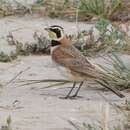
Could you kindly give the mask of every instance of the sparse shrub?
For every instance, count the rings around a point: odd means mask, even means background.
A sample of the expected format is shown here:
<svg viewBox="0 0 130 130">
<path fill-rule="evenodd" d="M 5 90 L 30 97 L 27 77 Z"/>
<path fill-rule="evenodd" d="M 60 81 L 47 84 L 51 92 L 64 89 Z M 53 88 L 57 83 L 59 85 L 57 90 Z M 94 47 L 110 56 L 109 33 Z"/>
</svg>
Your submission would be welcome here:
<svg viewBox="0 0 130 130">
<path fill-rule="evenodd" d="M 116 27 L 113 26 L 110 21 L 109 21 L 105 19 L 100 19 L 96 24 L 95 26 L 100 32 L 101 37 L 99 41 L 100 41 L 102 46 L 106 46 L 105 51 L 107 52 L 120 51 L 124 49 L 127 45 L 127 41 L 126 43 L 124 32 L 123 34 L 120 29 Z"/>
<path fill-rule="evenodd" d="M 17 58 L 16 54 L 12 53 L 10 55 L 3 53 L 5 52 L 0 52 L 0 62 L 9 62 Z"/>
<path fill-rule="evenodd" d="M 1 126 L 0 130 L 12 130 L 11 124 L 12 122 L 11 116 L 8 116 L 6 120 L 6 125 Z"/>
<path fill-rule="evenodd" d="M 33 4 L 37 4 L 42 5 L 44 4 L 44 0 L 38 0 Z"/>
<path fill-rule="evenodd" d="M 33 36 L 34 40 L 34 42 L 27 43 L 23 43 L 17 40 L 16 40 L 12 34 L 13 33 L 9 33 L 7 36 L 7 41 L 9 46 L 14 46 L 16 48 L 15 51 L 16 52 L 12 52 L 9 54 L 7 54 L 3 52 L 0 52 L 0 62 L 9 62 L 17 58 L 17 56 L 22 55 L 26 56 L 32 54 L 50 54 L 50 48 L 49 46 L 50 42 L 45 36 L 41 35 L 40 35 L 35 32 Z"/>
<path fill-rule="evenodd" d="M 80 125 L 69 120 L 69 122 L 68 120 L 69 124 L 73 126 L 75 130 L 109 130 L 107 129 L 112 130 L 129 130 L 130 129 L 129 122 L 126 121 L 124 124 L 123 121 L 121 127 L 120 125 L 113 128 L 105 128 L 103 129 L 100 123 L 99 125 L 93 123 L 89 124 L 90 123 L 84 123 L 80 124 Z M 122 129 L 123 126 L 124 129 Z"/>
<path fill-rule="evenodd" d="M 8 16 L 18 14 L 22 14 L 22 15 L 26 13 L 31 13 L 31 8 L 30 7 L 20 3 L 20 2 L 13 0 L 15 1 L 5 0 L 0 0 L 0 16 Z"/>
<path fill-rule="evenodd" d="M 89 124 L 83 123 L 80 125 L 76 125 L 78 124 L 71 122 L 73 121 L 68 120 L 69 124 L 73 126 L 75 129 L 76 130 L 103 130 L 100 126 L 93 124 Z"/>
<path fill-rule="evenodd" d="M 10 57 L 7 55 L 3 53 L 5 52 L 1 52 L 0 55 L 0 61 L 3 62 L 7 62 L 11 61 Z"/>
<path fill-rule="evenodd" d="M 97 21 L 95 26 L 98 30 L 102 32 L 107 29 L 108 25 L 112 24 L 111 23 L 109 20 L 102 18 L 98 21 Z"/>
<path fill-rule="evenodd" d="M 108 64 L 110 65 L 111 63 L 112 67 L 99 65 L 103 71 L 106 72 L 102 74 L 104 74 L 104 79 L 106 79 L 110 85 L 118 89 L 122 90 L 130 88 L 130 68 L 127 67 L 124 63 L 120 57 L 120 56 L 115 53 L 111 53 L 113 54 L 108 55 L 109 59 L 108 61 L 108 58 L 105 58 L 107 63 Z"/>
<path fill-rule="evenodd" d="M 82 33 L 81 31 L 80 35 L 79 33 L 80 37 L 79 36 L 75 38 L 76 37 L 72 37 L 72 42 L 73 40 L 73 39 L 77 39 L 78 43 L 81 46 L 79 47 L 78 47 L 84 55 L 90 56 L 94 56 L 103 53 L 105 54 L 110 53 L 114 51 L 115 52 L 125 52 L 122 50 L 126 50 L 128 49 L 129 44 L 127 40 L 126 42 L 125 34 L 121 32 L 119 28 L 113 26 L 110 21 L 102 18 L 95 24 L 95 29 L 94 28 L 89 31 L 91 32 L 86 33 Z M 99 37 L 98 36 L 95 41 L 95 38 L 94 31 L 96 29 L 98 31 Z M 90 37 L 88 38 L 86 40 L 86 37 Z M 129 52 L 127 51 L 124 53 Z"/>
<path fill-rule="evenodd" d="M 24 47 L 23 43 L 17 41 L 16 44 L 16 54 L 19 55 L 26 55 L 24 56 L 29 55 L 30 52 L 24 48 Z"/>
<path fill-rule="evenodd" d="M 36 32 L 34 32 L 33 37 L 35 41 L 34 42 L 26 43 L 22 43 L 15 39 L 13 35 L 10 33 L 9 34 L 7 37 L 7 40 L 10 46 L 11 45 L 16 46 L 16 53 L 14 54 L 18 55 L 22 55 L 37 54 L 49 54 L 50 52 L 50 50 L 49 46 L 50 42 L 46 37 L 41 34 L 39 34 Z"/>
<path fill-rule="evenodd" d="M 33 48 L 31 53 L 42 54 L 50 54 L 50 49 L 49 44 L 50 46 L 50 41 L 44 36 L 41 34 L 42 35 L 37 35 L 39 34 L 35 32 L 33 36 L 33 37 L 36 42 L 37 43 L 32 44 L 32 49 L 34 45 L 35 47 L 35 51 Z"/>
<path fill-rule="evenodd" d="M 110 3 L 109 1 L 105 0 L 81 0 L 80 4 L 80 8 L 79 8 L 81 12 L 85 12 L 91 15 L 96 15 L 101 17 L 108 18 L 116 11 L 121 7 L 121 0 L 114 0 Z"/>
</svg>

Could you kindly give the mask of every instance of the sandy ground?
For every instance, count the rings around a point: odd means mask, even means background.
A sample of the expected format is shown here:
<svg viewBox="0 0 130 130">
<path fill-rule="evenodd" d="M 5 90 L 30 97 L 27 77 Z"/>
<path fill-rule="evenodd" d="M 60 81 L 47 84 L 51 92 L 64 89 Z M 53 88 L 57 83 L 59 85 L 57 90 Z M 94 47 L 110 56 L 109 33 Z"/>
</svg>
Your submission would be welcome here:
<svg viewBox="0 0 130 130">
<path fill-rule="evenodd" d="M 82 122 L 91 123 L 89 122 L 97 123 L 97 121 L 105 122 L 106 121 L 111 127 L 116 124 L 120 124 L 123 123 L 124 117 L 121 112 L 117 110 L 112 106 L 108 104 L 114 104 L 115 102 L 118 104 L 125 103 L 126 98 L 122 99 L 118 98 L 117 96 L 110 92 L 104 92 L 91 86 L 88 87 L 85 83 L 84 86 L 80 92 L 81 98 L 77 98 L 73 100 L 67 99 L 69 100 L 60 99 L 59 97 L 65 96 L 68 91 L 72 85 L 73 84 L 69 84 L 62 86 L 55 86 L 51 88 L 43 89 L 50 84 L 44 83 L 36 84 L 25 86 L 19 87 L 20 83 L 15 83 L 20 80 L 43 79 L 59 79 L 65 78 L 57 71 L 57 67 L 52 63 L 50 56 L 30 56 L 28 57 L 20 57 L 19 60 L 13 62 L 8 64 L 0 63 L 0 72 L 1 70 L 0 81 L 5 84 L 21 71 L 25 70 L 26 68 L 31 67 L 27 71 L 23 73 L 12 83 L 8 85 L 4 85 L 1 89 L 0 102 L 0 125 L 3 125 L 5 122 L 5 120 L 10 114 L 12 118 L 12 126 L 14 130 L 21 130 L 19 129 L 26 130 L 65 130 L 74 129 L 68 122 L 67 120 L 71 120 L 75 123 L 84 123 Z M 106 113 L 109 113 L 109 117 L 107 117 Z M 127 97 L 128 99 L 128 93 L 126 93 Z"/>
<path fill-rule="evenodd" d="M 126 96 L 124 99 L 120 99 L 112 93 L 107 91 L 103 92 L 102 90 L 98 89 L 93 86 L 89 86 L 85 83 L 79 94 L 83 97 L 72 100 L 65 100 L 58 98 L 66 95 L 72 85 L 73 84 L 69 84 L 62 86 L 56 86 L 51 88 L 43 89 L 51 83 L 46 83 L 34 84 L 26 86 L 19 87 L 20 83 L 16 83 L 17 81 L 22 80 L 27 80 L 52 79 L 65 79 L 62 75 L 57 69 L 57 68 L 52 62 L 50 56 L 29 56 L 27 57 L 20 57 L 15 61 L 11 63 L 0 63 L 0 83 L 4 85 L 0 90 L 0 126 L 4 125 L 7 117 L 11 114 L 12 122 L 12 126 L 13 130 L 67 130 L 74 129 L 68 122 L 67 120 L 71 120 L 75 123 L 82 125 L 83 122 L 90 123 L 94 123 L 101 124 L 98 122 L 102 122 L 101 125 L 108 124 L 111 128 L 115 125 L 122 124 L 124 121 L 124 117 L 122 112 L 118 111 L 112 106 L 110 105 L 115 103 L 120 104 L 125 103 L 125 98 L 130 98 L 128 93 L 122 92 L 126 94 Z M 9 17 L 0 19 L 1 30 L 0 31 L 0 38 L 4 39 L 9 32 L 13 32 L 17 39 L 22 41 L 27 42 L 32 40 L 32 33 L 43 28 L 48 25 L 58 24 L 64 27 L 67 33 L 75 33 L 77 29 L 75 23 L 54 19 L 30 17 L 26 16 L 27 17 Z M 89 25 L 84 23 L 79 23 L 78 25 L 81 30 L 88 30 L 94 25 Z M 24 70 L 29 67 L 29 69 L 23 73 L 13 82 L 7 85 L 8 82 L 20 72 Z M 124 56 L 123 58 L 129 66 L 130 65 L 128 56 Z M 97 63 L 105 63 L 100 59 L 93 60 Z"/>
</svg>

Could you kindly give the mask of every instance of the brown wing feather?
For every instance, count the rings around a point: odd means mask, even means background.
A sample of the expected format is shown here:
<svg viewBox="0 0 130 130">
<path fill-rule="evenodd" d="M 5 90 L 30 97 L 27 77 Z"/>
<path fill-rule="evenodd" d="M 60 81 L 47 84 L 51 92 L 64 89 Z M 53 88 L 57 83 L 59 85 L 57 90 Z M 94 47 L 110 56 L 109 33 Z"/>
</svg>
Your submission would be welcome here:
<svg viewBox="0 0 130 130">
<path fill-rule="evenodd" d="M 87 60 L 85 56 L 82 55 L 80 51 L 75 48 L 75 47 L 71 45 L 72 46 L 62 47 L 61 46 L 55 49 L 52 54 L 52 59 L 59 64 L 68 68 L 73 71 L 81 73 L 84 75 L 92 77 L 96 77 L 94 76 L 96 75 L 94 66 Z"/>
</svg>

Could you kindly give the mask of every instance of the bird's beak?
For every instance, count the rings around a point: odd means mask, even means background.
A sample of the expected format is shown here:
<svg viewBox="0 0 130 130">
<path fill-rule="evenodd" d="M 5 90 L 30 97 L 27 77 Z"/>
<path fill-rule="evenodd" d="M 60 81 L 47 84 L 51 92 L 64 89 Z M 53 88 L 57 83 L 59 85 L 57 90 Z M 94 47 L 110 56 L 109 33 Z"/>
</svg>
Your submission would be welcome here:
<svg viewBox="0 0 130 130">
<path fill-rule="evenodd" d="M 50 31 L 50 29 L 51 28 L 48 27 L 44 28 L 46 31 Z"/>
</svg>

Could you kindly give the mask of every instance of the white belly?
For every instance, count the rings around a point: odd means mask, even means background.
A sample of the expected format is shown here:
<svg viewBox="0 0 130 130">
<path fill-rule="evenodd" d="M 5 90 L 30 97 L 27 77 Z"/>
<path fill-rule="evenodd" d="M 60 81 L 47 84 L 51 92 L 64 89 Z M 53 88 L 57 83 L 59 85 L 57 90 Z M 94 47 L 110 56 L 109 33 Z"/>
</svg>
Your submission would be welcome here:
<svg viewBox="0 0 130 130">
<path fill-rule="evenodd" d="M 71 73 L 73 72 L 68 69 L 59 65 L 56 63 L 56 67 L 58 71 L 59 73 L 60 71 L 60 73 L 65 79 L 73 81 L 83 81 L 84 78 L 80 76 L 77 74 L 73 74 Z"/>
<path fill-rule="evenodd" d="M 51 55 L 53 51 L 58 47 L 60 46 L 58 44 L 57 46 L 51 47 L 50 51 L 51 49 Z"/>
</svg>

